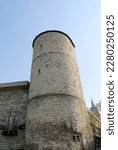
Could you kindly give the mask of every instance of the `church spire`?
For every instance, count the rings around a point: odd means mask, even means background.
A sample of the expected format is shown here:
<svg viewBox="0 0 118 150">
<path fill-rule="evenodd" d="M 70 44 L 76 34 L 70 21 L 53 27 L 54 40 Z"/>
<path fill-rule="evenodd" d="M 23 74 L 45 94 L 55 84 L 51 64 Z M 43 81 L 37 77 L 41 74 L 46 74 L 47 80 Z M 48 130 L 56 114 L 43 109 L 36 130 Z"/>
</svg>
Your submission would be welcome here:
<svg viewBox="0 0 118 150">
<path fill-rule="evenodd" d="M 91 105 L 93 109 L 95 107 L 92 97 L 91 99 Z"/>
</svg>

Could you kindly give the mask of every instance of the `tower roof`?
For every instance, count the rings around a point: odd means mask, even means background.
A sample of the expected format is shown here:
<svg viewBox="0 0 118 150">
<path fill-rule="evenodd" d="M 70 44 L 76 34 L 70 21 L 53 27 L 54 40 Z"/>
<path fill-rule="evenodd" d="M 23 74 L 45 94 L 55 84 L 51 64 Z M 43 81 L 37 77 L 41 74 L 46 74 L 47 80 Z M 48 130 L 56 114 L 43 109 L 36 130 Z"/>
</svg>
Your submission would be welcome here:
<svg viewBox="0 0 118 150">
<path fill-rule="evenodd" d="M 34 47 L 35 40 L 40 36 L 43 34 L 50 32 L 57 32 L 63 34 L 69 39 L 73 46 L 74 48 L 75 46 L 73 42 L 69 36 L 65 33 L 61 31 L 55 30 L 48 30 L 43 32 L 42 32 L 35 37 L 32 44 L 32 47 Z"/>
</svg>

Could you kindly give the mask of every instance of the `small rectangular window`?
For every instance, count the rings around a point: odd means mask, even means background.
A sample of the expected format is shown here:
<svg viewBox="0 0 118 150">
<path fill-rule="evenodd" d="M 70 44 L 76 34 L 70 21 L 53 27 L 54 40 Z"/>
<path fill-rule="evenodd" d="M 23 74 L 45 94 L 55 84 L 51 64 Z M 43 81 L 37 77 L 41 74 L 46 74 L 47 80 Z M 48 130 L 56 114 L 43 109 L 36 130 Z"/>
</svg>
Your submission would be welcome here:
<svg viewBox="0 0 118 150">
<path fill-rule="evenodd" d="M 13 131 L 14 121 L 14 116 L 12 114 L 10 117 L 9 115 L 7 128 L 8 132 L 12 132 Z"/>
<path fill-rule="evenodd" d="M 77 135 L 77 141 L 80 142 L 80 137 L 81 136 Z"/>
<path fill-rule="evenodd" d="M 76 136 L 73 136 L 73 141 L 76 142 Z"/>
<path fill-rule="evenodd" d="M 17 131 L 18 130 L 19 118 L 18 116 L 14 116 L 14 131 Z"/>
<path fill-rule="evenodd" d="M 74 133 L 73 136 L 73 141 L 76 142 L 80 142 L 81 140 L 81 134 L 79 133 Z"/>
<path fill-rule="evenodd" d="M 18 128 L 19 120 L 19 116 L 10 115 L 8 118 L 7 128 L 6 129 L 2 131 L 2 135 L 17 135 L 18 133 Z"/>
</svg>

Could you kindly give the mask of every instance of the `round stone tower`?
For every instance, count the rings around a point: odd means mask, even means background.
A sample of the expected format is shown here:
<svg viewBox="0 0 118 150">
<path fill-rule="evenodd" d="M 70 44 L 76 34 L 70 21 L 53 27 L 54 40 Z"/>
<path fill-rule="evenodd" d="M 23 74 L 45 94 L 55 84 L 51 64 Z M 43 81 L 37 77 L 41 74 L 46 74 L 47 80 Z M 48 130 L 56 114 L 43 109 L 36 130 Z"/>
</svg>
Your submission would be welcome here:
<svg viewBox="0 0 118 150">
<path fill-rule="evenodd" d="M 30 86 L 29 95 L 27 115 L 26 126 L 26 150 L 81 150 L 85 149 L 87 150 L 92 149 L 90 145 L 91 145 L 92 141 L 92 135 L 88 118 L 87 109 L 83 98 L 83 94 L 79 74 L 78 68 L 76 62 L 74 50 L 74 45 L 72 41 L 69 36 L 64 33 L 59 31 L 51 30 L 52 31 L 47 31 L 40 34 L 34 39 L 33 44 L 33 60 L 32 65 Z"/>
</svg>

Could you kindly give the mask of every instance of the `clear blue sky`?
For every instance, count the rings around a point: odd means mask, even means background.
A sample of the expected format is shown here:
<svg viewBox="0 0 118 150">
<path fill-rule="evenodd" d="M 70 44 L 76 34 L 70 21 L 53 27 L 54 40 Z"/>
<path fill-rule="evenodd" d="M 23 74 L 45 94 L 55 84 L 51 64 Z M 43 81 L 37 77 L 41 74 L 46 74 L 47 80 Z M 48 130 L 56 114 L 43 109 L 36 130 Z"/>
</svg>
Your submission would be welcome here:
<svg viewBox="0 0 118 150">
<path fill-rule="evenodd" d="M 100 0 L 0 0 L 0 83 L 26 80 L 30 80 L 30 73 L 32 58 L 32 42 L 36 35 L 44 31 L 53 29 L 60 30 L 66 33 L 70 36 L 74 43 L 76 47 L 76 54 L 84 93 L 85 100 L 88 106 L 90 105 L 91 96 L 96 103 L 100 100 L 100 38 Z"/>
</svg>

